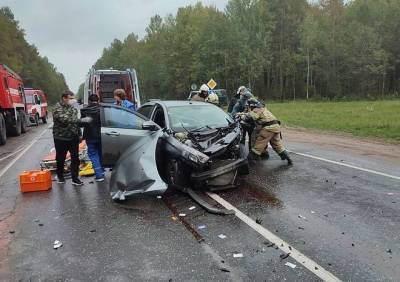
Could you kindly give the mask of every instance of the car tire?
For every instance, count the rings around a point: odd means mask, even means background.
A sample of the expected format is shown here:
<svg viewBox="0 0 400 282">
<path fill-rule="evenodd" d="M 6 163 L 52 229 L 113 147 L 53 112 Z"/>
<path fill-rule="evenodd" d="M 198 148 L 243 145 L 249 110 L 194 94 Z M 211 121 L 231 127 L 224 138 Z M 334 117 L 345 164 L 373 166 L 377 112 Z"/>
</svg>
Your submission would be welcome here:
<svg viewBox="0 0 400 282">
<path fill-rule="evenodd" d="M 45 115 L 42 119 L 43 124 L 46 124 L 47 122 L 47 118 L 48 114 L 47 111 Z"/>
<path fill-rule="evenodd" d="M 39 115 L 37 114 L 35 114 L 34 122 L 35 126 L 38 126 L 39 124 Z"/>
<path fill-rule="evenodd" d="M 21 131 L 22 123 L 21 116 L 19 111 L 17 111 L 16 114 L 16 119 L 15 124 L 10 127 L 10 131 L 11 135 L 15 136 L 19 136 L 21 135 Z"/>
<path fill-rule="evenodd" d="M 2 114 L 0 114 L 0 145 L 5 145 L 6 143 L 7 136 L 6 135 L 6 127 L 4 118 Z"/>
<path fill-rule="evenodd" d="M 21 124 L 21 131 L 22 133 L 26 133 L 27 129 L 27 120 L 25 112 L 21 111 L 20 110 Z"/>
<path fill-rule="evenodd" d="M 165 172 L 167 183 L 170 187 L 175 189 L 182 190 L 186 189 L 187 184 L 185 170 L 181 167 L 176 159 L 171 159 L 167 161 L 166 170 L 166 174 Z"/>
</svg>

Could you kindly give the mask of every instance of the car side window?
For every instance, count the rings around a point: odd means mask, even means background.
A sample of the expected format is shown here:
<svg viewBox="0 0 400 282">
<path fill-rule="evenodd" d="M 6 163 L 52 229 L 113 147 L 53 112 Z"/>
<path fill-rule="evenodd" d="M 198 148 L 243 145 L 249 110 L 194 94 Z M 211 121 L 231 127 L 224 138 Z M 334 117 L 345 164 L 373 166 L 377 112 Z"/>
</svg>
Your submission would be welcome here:
<svg viewBox="0 0 400 282">
<path fill-rule="evenodd" d="M 34 96 L 35 104 L 39 105 L 40 104 L 41 104 L 39 97 L 36 95 Z"/>
<path fill-rule="evenodd" d="M 148 118 L 150 118 L 150 115 L 152 111 L 153 107 L 153 105 L 148 105 L 144 106 L 138 109 L 137 112 Z"/>
<path fill-rule="evenodd" d="M 142 129 L 142 125 L 144 121 L 142 118 L 136 115 L 132 112 L 120 108 L 108 107 L 104 107 L 104 118 L 102 126 L 105 127 L 113 128 L 136 129 Z"/>
<path fill-rule="evenodd" d="M 162 128 L 165 128 L 165 117 L 164 112 L 162 108 L 163 107 L 158 106 L 156 109 L 153 119 L 153 121 L 157 124 Z"/>
</svg>

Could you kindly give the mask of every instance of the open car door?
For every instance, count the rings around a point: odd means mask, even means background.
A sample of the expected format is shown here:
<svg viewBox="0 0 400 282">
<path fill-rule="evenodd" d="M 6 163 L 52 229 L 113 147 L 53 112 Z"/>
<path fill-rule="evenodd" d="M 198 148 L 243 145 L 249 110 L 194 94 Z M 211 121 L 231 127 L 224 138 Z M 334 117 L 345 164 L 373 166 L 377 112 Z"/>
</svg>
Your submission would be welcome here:
<svg viewBox="0 0 400 282">
<path fill-rule="evenodd" d="M 152 121 L 146 121 L 144 117 L 130 110 L 113 105 L 102 105 L 101 118 L 102 155 L 104 165 L 113 167 L 110 183 L 110 190 L 112 198 L 116 200 L 124 200 L 126 196 L 143 193 L 153 193 L 157 194 L 162 193 L 167 189 L 167 184 L 161 178 L 158 172 L 156 162 L 156 151 L 158 140 L 163 134 L 162 130 Z"/>
</svg>

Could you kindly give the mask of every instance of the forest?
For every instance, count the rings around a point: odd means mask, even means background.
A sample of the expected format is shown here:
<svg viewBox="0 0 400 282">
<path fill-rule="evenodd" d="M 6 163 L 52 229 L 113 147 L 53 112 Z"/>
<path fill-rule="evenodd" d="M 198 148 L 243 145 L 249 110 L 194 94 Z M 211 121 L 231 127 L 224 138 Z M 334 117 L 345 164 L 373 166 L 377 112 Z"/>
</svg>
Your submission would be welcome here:
<svg viewBox="0 0 400 282">
<path fill-rule="evenodd" d="M 230 0 L 223 11 L 200 3 L 180 8 L 175 15 L 153 15 L 146 30 L 146 34 L 141 38 L 132 33 L 122 40 L 116 39 L 104 50 L 102 56 L 94 63 L 94 68 L 109 68 L 122 69 L 133 67 L 137 69 L 142 93 L 147 98 L 162 98 L 167 99 L 186 98 L 192 84 L 199 86 L 212 78 L 218 82 L 217 88 L 226 88 L 231 92 L 239 86 L 244 85 L 250 88 L 254 94 L 264 99 L 279 100 L 311 99 L 316 100 L 363 100 L 399 97 L 400 79 L 400 0 L 355 0 L 351 1 L 333 0 L 310 1 L 304 0 Z"/>
<path fill-rule="evenodd" d="M 68 88 L 63 74 L 59 73 L 53 64 L 49 62 L 48 58 L 40 55 L 36 47 L 28 43 L 25 39 L 25 34 L 23 29 L 19 27 L 18 21 L 15 20 L 12 11 L 7 7 L 2 7 L 0 10 L 0 63 L 8 66 L 21 76 L 22 79 L 26 88 L 31 87 L 41 89 L 45 92 L 50 103 L 56 102 L 59 98 L 61 93 Z"/>
</svg>

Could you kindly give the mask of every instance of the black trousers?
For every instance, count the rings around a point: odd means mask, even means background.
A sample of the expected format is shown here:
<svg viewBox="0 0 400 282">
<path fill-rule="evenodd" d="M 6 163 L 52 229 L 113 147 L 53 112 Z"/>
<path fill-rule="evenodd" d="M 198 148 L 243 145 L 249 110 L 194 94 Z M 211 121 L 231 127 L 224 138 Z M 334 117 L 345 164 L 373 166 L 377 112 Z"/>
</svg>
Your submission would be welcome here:
<svg viewBox="0 0 400 282">
<path fill-rule="evenodd" d="M 77 137 L 69 141 L 54 139 L 55 149 L 56 151 L 57 175 L 59 178 L 63 178 L 65 161 L 68 150 L 70 152 L 71 160 L 71 165 L 70 167 L 72 180 L 78 179 L 80 161 L 79 160 L 79 138 Z"/>
</svg>

